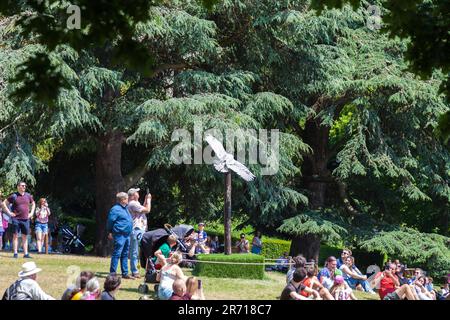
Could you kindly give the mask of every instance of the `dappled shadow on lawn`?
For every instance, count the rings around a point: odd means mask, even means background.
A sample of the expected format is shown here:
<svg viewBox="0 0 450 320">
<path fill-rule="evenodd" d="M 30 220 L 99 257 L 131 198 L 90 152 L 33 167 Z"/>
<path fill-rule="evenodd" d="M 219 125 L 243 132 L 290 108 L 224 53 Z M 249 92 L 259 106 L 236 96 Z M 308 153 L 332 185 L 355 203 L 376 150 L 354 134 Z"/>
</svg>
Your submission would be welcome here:
<svg viewBox="0 0 450 320">
<path fill-rule="evenodd" d="M 140 294 L 138 290 L 138 287 L 134 288 L 130 287 L 126 288 L 122 287 L 118 290 L 123 291 L 130 292 Z"/>
</svg>

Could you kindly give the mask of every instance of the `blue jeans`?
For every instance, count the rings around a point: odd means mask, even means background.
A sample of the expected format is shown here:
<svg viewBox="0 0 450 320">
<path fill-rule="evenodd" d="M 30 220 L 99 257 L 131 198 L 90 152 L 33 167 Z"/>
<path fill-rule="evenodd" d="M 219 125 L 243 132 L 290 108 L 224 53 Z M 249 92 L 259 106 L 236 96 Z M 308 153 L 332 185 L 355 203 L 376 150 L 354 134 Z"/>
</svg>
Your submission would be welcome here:
<svg viewBox="0 0 450 320">
<path fill-rule="evenodd" d="M 132 274 L 137 274 L 138 272 L 139 251 L 139 247 L 140 241 L 144 232 L 143 230 L 137 228 L 132 231 L 130 238 L 130 260 L 131 270 Z"/>
<path fill-rule="evenodd" d="M 345 279 L 345 280 L 351 288 L 352 289 L 356 289 L 356 286 L 360 283 L 365 292 L 369 292 L 373 291 L 370 286 L 369 282 L 366 280 L 365 280 L 356 279 L 349 277 Z"/>
<path fill-rule="evenodd" d="M 110 273 L 116 273 L 117 267 L 120 258 L 121 269 L 123 277 L 124 276 L 128 275 L 128 254 L 130 243 L 130 236 L 122 234 L 113 234 L 114 242 L 114 247 L 113 252 L 111 258 Z"/>
</svg>

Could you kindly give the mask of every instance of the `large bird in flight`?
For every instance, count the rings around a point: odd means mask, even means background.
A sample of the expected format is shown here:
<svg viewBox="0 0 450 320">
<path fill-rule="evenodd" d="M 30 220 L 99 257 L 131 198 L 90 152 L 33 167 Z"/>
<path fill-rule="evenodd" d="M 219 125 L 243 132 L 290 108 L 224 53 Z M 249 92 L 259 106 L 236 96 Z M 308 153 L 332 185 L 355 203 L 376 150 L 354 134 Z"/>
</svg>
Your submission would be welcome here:
<svg viewBox="0 0 450 320">
<path fill-rule="evenodd" d="M 215 153 L 217 158 L 213 164 L 216 170 L 222 173 L 227 173 L 231 170 L 237 174 L 246 181 L 252 181 L 255 177 L 246 166 L 234 159 L 233 154 L 227 153 L 220 141 L 211 135 L 206 135 L 205 139 Z"/>
</svg>

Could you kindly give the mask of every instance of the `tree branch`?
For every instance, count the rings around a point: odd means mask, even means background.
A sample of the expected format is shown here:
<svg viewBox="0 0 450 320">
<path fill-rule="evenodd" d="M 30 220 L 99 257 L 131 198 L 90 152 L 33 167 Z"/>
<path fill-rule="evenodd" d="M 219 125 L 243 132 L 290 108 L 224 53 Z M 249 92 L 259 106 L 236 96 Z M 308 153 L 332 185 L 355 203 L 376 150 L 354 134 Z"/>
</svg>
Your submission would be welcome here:
<svg viewBox="0 0 450 320">
<path fill-rule="evenodd" d="M 164 71 L 169 69 L 172 70 L 177 70 L 177 71 L 186 69 L 189 66 L 185 63 L 181 63 L 177 64 L 163 64 L 157 67 L 153 72 L 151 76 L 153 78 L 157 76 L 160 73 Z"/>
<path fill-rule="evenodd" d="M 129 189 L 130 188 L 141 178 L 149 171 L 149 167 L 146 165 L 146 161 L 137 166 L 133 171 L 132 171 L 124 177 L 125 189 Z"/>
<path fill-rule="evenodd" d="M 19 120 L 23 117 L 23 114 L 21 114 L 14 119 L 14 120 L 4 127 L 0 129 L 0 133 L 1 133 L 13 125 Z"/>
</svg>

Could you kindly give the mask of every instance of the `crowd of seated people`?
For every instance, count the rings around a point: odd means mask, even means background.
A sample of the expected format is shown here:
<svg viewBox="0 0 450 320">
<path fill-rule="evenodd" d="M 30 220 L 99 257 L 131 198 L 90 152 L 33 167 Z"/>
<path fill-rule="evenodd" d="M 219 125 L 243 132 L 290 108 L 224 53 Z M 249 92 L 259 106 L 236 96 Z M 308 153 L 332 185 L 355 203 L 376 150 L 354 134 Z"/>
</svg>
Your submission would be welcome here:
<svg viewBox="0 0 450 320">
<path fill-rule="evenodd" d="M 198 224 L 198 230 L 193 232 L 183 240 L 183 243 L 186 247 L 188 252 L 188 256 L 192 257 L 197 254 L 203 254 L 224 253 L 224 244 L 219 242 L 219 236 L 208 236 L 205 230 L 205 223 L 202 222 Z M 245 253 L 262 254 L 262 239 L 261 232 L 256 231 L 251 243 L 249 242 L 245 233 L 240 234 L 239 239 L 234 243 L 233 252 L 238 253 Z M 289 260 L 286 252 L 286 256 L 280 258 L 287 264 Z M 282 269 L 287 271 L 287 266 Z"/>
<path fill-rule="evenodd" d="M 355 260 L 350 249 L 344 249 L 339 260 L 332 256 L 326 259 L 324 267 L 318 272 L 317 266 L 313 261 L 307 263 L 305 258 L 300 255 L 291 259 L 291 267 L 286 276 L 286 286 L 281 295 L 281 300 L 304 300 L 313 299 L 336 300 L 357 300 L 353 290 L 374 294 L 378 293 L 381 300 L 423 300 L 450 299 L 448 279 L 444 283 L 440 292 L 434 290 L 432 278 L 426 276 L 420 268 L 415 269 L 414 276 L 406 277 L 406 267 L 398 261 L 386 263 L 382 271 L 378 272 L 370 278 L 374 278 L 369 282 L 367 275 L 363 274 L 355 265 Z"/>
<path fill-rule="evenodd" d="M 427 276 L 421 268 L 415 268 L 413 274 L 408 273 L 406 267 L 398 261 L 386 263 L 382 270 L 373 275 L 370 282 L 354 264 L 354 259 L 348 249 L 341 253 L 341 264 L 338 269 L 338 260 L 333 256 L 328 257 L 324 267 L 319 271 L 315 261 L 308 261 L 301 255 L 291 258 L 290 266 L 286 276 L 286 285 L 281 294 L 281 300 L 357 300 L 355 290 L 373 293 L 377 292 L 381 300 L 450 300 L 449 291 L 450 276 L 447 278 L 439 291 L 434 288 L 432 278 Z M 157 275 L 159 285 L 156 291 L 157 298 L 163 300 L 204 300 L 202 281 L 194 277 L 186 277 L 179 265 L 183 259 L 181 253 L 177 251 L 166 257 L 162 248 L 159 257 L 162 266 Z M 93 272 L 83 271 L 77 277 L 75 283 L 67 288 L 60 299 L 65 300 L 114 300 L 121 286 L 121 277 L 114 273 L 107 276 L 104 282 L 102 291 L 100 281 Z M 18 278 L 6 291 L 3 300 L 55 300 L 49 295 L 39 286 L 37 276 L 41 269 L 32 261 L 23 264 Z"/>
<path fill-rule="evenodd" d="M 94 272 L 84 271 L 78 275 L 74 284 L 69 286 L 64 292 L 60 300 L 115 300 L 115 296 L 121 285 L 121 277 L 115 274 L 108 275 L 104 281 L 103 290 L 101 290 L 99 278 L 95 277 Z M 22 269 L 19 273 L 19 278 L 7 288 L 3 296 L 2 300 L 57 300 L 45 292 L 40 286 L 38 282 L 38 273 L 43 270 L 37 267 L 35 262 L 31 261 L 23 264 Z"/>
<path fill-rule="evenodd" d="M 186 277 L 180 267 L 178 266 L 182 259 L 180 252 L 175 252 L 167 260 L 158 274 L 158 279 L 160 283 L 156 298 L 162 300 L 205 300 L 202 283 L 201 280 L 195 277 Z M 107 275 L 102 287 L 99 279 L 92 271 L 82 271 L 77 277 L 74 283 L 68 286 L 59 300 L 116 300 L 116 296 L 121 286 L 122 277 L 114 273 Z M 2 300 L 57 300 L 44 291 L 39 284 L 38 279 L 38 273 L 43 270 L 38 268 L 35 262 L 31 261 L 23 264 L 17 280 L 8 287 L 3 295 Z M 144 296 L 141 300 L 147 300 L 149 296 Z"/>
<path fill-rule="evenodd" d="M 419 268 L 415 268 L 413 277 L 407 278 L 405 275 L 406 267 L 399 262 L 395 263 L 390 261 L 384 266 L 384 270 L 378 273 L 373 280 L 373 287 L 379 288 L 379 294 L 381 299 L 390 300 L 401 300 L 405 299 L 410 300 L 428 300 L 447 299 L 448 293 L 445 297 L 445 291 L 438 292 L 434 290 L 432 278 L 425 276 L 424 271 Z M 448 280 L 443 284 L 443 288 L 448 287 Z"/>
</svg>

